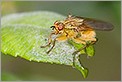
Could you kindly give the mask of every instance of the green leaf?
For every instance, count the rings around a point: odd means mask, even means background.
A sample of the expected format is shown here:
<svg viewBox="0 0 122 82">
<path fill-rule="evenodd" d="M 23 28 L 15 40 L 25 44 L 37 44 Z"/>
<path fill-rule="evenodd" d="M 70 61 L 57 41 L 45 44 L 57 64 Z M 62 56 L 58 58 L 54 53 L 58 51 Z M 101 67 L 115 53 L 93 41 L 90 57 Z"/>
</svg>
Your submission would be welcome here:
<svg viewBox="0 0 122 82">
<path fill-rule="evenodd" d="M 92 45 L 88 45 L 90 46 L 86 47 L 86 53 L 89 57 L 93 57 L 95 53 L 94 46 Z"/>
<path fill-rule="evenodd" d="M 51 32 L 50 26 L 52 26 L 55 21 L 58 20 L 63 20 L 65 17 L 59 14 L 52 12 L 45 11 L 41 11 L 39 12 L 34 12 L 22 13 L 14 14 L 2 17 L 2 24 L 1 22 L 2 28 L 1 27 L 2 33 L 2 45 L 1 43 L 2 48 L 2 50 L 1 48 L 2 53 L 14 56 L 15 57 L 17 57 L 18 56 L 30 61 L 41 62 L 46 62 L 51 63 L 62 64 L 70 66 L 73 66 L 73 57 L 72 53 L 76 50 L 73 45 L 69 44 L 70 43 L 66 41 L 64 42 L 56 42 L 56 44 L 53 50 L 48 54 L 45 52 L 51 47 L 41 48 L 39 47 L 46 44 L 47 44 L 47 40 L 46 40 Z M 88 70 L 85 68 L 76 60 L 75 62 L 76 64 L 75 68 L 79 70 L 82 74 L 84 78 L 86 78 L 88 74 Z M 86 52 L 90 54 L 91 53 L 90 49 Z M 82 45 L 77 45 L 78 47 L 82 47 Z M 85 53 L 83 50 L 81 53 Z M 90 51 L 90 53 L 88 52 Z"/>
<path fill-rule="evenodd" d="M 88 43 L 88 46 L 84 49 L 81 51 L 79 52 L 82 54 L 86 54 L 90 57 L 94 56 L 95 52 L 94 47 L 92 44 Z M 69 40 L 68 39 L 68 43 L 74 46 L 75 49 L 77 50 L 83 47 L 84 45 L 73 42 L 75 41 Z"/>
<path fill-rule="evenodd" d="M 83 47 L 84 45 L 76 43 L 72 40 L 68 40 L 68 43 L 74 46 L 75 49 L 77 50 Z M 80 51 L 81 54 L 86 54 L 85 49 L 82 49 L 84 50 Z"/>
</svg>

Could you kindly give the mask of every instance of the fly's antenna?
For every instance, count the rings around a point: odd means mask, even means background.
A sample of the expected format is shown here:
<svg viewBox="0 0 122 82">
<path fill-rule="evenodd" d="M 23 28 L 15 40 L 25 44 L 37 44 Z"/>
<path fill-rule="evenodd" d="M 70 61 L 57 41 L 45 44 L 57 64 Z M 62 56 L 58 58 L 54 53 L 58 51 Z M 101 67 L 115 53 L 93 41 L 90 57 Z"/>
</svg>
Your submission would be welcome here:
<svg viewBox="0 0 122 82">
<path fill-rule="evenodd" d="M 49 27 L 53 29 L 51 30 L 54 30 L 55 26 L 54 26 Z"/>
</svg>

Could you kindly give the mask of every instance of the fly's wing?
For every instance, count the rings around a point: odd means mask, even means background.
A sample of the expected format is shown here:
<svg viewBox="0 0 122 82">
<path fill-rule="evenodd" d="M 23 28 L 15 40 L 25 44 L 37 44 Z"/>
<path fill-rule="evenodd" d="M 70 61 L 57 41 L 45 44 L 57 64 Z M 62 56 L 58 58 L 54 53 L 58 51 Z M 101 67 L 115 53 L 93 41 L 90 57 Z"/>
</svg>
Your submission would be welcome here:
<svg viewBox="0 0 122 82">
<path fill-rule="evenodd" d="M 109 31 L 113 29 L 113 25 L 110 23 L 98 20 L 91 19 L 89 18 L 85 18 L 83 22 L 85 25 L 96 30 L 98 30 Z"/>
</svg>

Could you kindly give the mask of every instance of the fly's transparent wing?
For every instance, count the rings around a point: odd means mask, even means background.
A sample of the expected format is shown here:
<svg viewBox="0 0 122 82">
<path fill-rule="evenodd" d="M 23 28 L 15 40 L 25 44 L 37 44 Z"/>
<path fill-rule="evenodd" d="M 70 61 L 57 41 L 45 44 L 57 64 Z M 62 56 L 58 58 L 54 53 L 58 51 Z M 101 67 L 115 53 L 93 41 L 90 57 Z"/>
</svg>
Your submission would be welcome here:
<svg viewBox="0 0 122 82">
<path fill-rule="evenodd" d="M 85 26 L 86 25 L 88 27 L 93 28 L 91 29 L 99 30 L 108 31 L 112 30 L 114 26 L 110 23 L 98 20 L 91 19 L 89 18 L 85 18 L 83 22 Z"/>
</svg>

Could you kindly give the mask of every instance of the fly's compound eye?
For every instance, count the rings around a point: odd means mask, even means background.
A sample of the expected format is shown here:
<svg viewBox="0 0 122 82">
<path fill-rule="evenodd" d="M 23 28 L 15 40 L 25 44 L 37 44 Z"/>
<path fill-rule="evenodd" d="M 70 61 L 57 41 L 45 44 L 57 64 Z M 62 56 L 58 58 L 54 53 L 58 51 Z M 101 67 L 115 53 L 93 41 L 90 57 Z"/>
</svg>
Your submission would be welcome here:
<svg viewBox="0 0 122 82">
<path fill-rule="evenodd" d="M 60 31 L 64 28 L 64 24 L 63 23 L 59 23 L 58 28 L 59 32 Z"/>
<path fill-rule="evenodd" d="M 53 29 L 51 30 L 54 30 L 55 26 L 54 26 L 49 27 Z"/>
<path fill-rule="evenodd" d="M 56 28 L 60 31 L 64 28 L 64 24 L 62 22 L 56 21 L 54 24 Z"/>
</svg>

